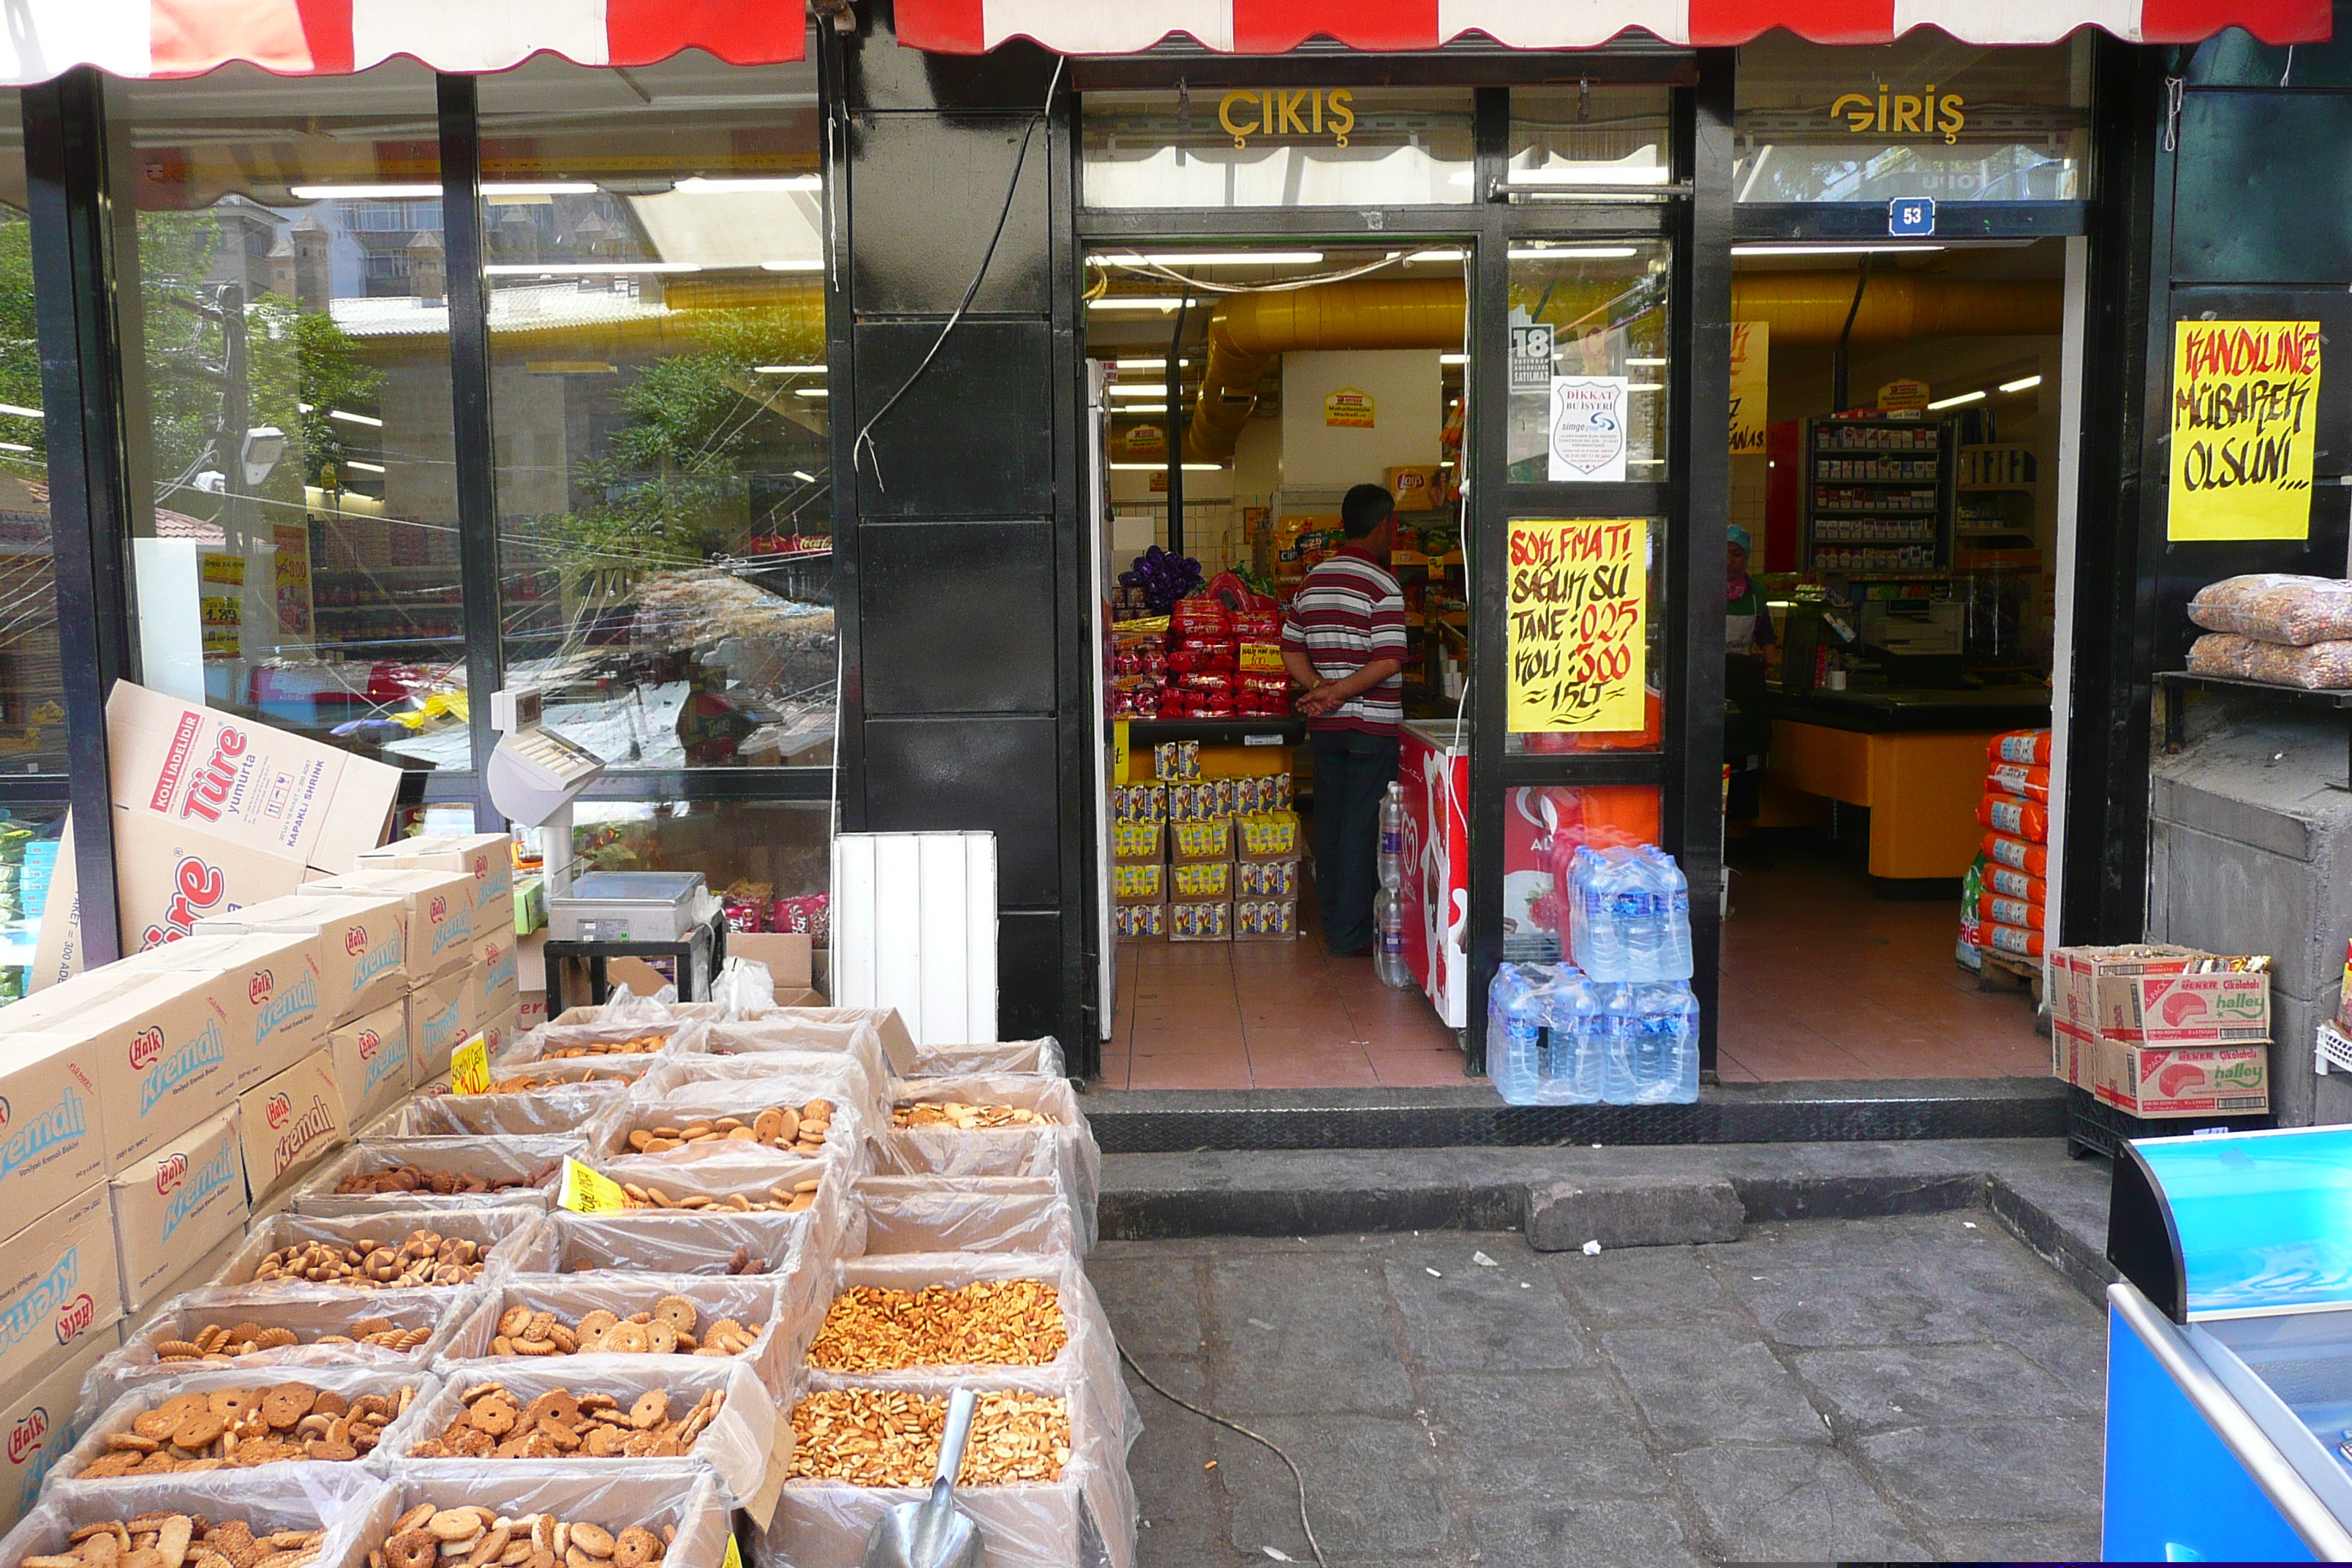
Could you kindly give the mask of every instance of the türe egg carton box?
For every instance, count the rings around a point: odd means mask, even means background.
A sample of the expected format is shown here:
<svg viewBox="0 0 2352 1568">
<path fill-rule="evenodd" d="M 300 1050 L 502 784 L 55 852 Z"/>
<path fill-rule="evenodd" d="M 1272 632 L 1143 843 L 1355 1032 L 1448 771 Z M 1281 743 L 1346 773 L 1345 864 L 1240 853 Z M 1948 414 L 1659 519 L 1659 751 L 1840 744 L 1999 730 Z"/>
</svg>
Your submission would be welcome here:
<svg viewBox="0 0 2352 1568">
<path fill-rule="evenodd" d="M 2120 1043 L 2157 1046 L 2265 1044 L 2273 1038 L 2268 973 L 2220 973 L 2105 975 L 2099 979 L 2095 991 L 2099 1033 Z"/>
<path fill-rule="evenodd" d="M 0 1387 L 44 1375 L 96 1341 L 111 1349 L 119 1342 L 113 1330 L 121 1318 L 121 1289 L 106 1183 L 100 1181 L 47 1214 L 34 1215 L 0 1243 Z"/>
<path fill-rule="evenodd" d="M 306 891 L 399 897 L 406 904 L 406 967 L 412 986 L 474 962 L 474 899 L 472 879 L 461 872 L 421 869 L 372 869 L 315 879 L 307 885 Z"/>
<path fill-rule="evenodd" d="M 110 1183 L 110 1205 L 121 1271 L 124 1311 L 142 1311 L 154 1299 L 158 1288 L 181 1276 L 194 1259 L 212 1250 L 228 1237 L 242 1234 L 249 1210 L 237 1110 L 233 1110 L 209 1119 L 159 1151 L 117 1172 Z"/>
<path fill-rule="evenodd" d="M 228 1108 L 237 1092 L 232 1045 L 243 1025 L 222 997 L 229 983 L 221 972 L 142 971 L 124 965 L 107 965 L 0 1011 L 0 1053 L 26 1062 L 63 1051 L 88 1064 L 98 1088 L 98 1123 L 105 1142 L 105 1165 L 112 1171 L 163 1146 L 205 1118 Z"/>
<path fill-rule="evenodd" d="M 187 934 L 202 917 L 294 892 L 310 874 L 347 872 L 359 854 L 380 842 L 398 788 L 400 770 L 242 718 L 118 680 L 108 696 L 107 726 L 122 952 L 135 952 Z M 82 968 L 75 857 L 69 826 L 51 883 L 29 985 L 37 991 Z"/>
<path fill-rule="evenodd" d="M 409 984 L 405 951 L 406 900 L 394 896 L 304 892 L 269 900 L 196 922 L 197 936 L 267 932 L 307 933 L 315 939 L 322 1010 L 331 1026 L 398 1001 Z"/>
</svg>

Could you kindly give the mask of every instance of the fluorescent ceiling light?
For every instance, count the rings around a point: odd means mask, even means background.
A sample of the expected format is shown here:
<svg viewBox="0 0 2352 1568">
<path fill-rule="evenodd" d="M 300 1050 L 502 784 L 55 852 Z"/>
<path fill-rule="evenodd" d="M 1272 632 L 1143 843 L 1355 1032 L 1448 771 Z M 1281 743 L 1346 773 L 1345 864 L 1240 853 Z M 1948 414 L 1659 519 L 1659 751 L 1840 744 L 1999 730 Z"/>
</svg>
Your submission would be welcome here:
<svg viewBox="0 0 2352 1568">
<path fill-rule="evenodd" d="M 387 471 L 384 466 L 354 458 L 347 458 L 344 466 L 350 468 L 375 474 L 383 474 Z"/>
<path fill-rule="evenodd" d="M 1113 414 L 1124 415 L 1165 414 L 1168 405 L 1163 402 L 1156 404 L 1129 405 L 1112 409 Z"/>
<path fill-rule="evenodd" d="M 821 257 L 765 261 L 761 264 L 763 270 L 773 272 L 814 272 L 822 270 L 824 265 Z"/>
<path fill-rule="evenodd" d="M 1441 353 L 1439 357 L 1440 365 L 1460 365 L 1468 363 L 1469 354 L 1463 353 Z"/>
<path fill-rule="evenodd" d="M 2015 393 L 2038 387 L 2042 384 L 2043 377 L 2037 374 L 2027 377 L 2000 384 L 1999 390 L 2003 393 Z"/>
<path fill-rule="evenodd" d="M 1113 384 L 1108 389 L 1110 395 L 1117 397 L 1165 397 L 1165 384 L 1148 382 L 1139 383 Z"/>
<path fill-rule="evenodd" d="M 1630 357 L 1623 363 L 1630 367 L 1654 367 L 1668 365 L 1671 362 L 1667 358 L 1650 358 Z"/>
<path fill-rule="evenodd" d="M 1989 395 L 1982 388 L 1943 399 L 1930 402 L 1927 406 L 1929 411 L 1936 411 L 1983 400 Z"/>
<path fill-rule="evenodd" d="M 795 390 L 795 395 L 804 398 L 824 398 L 830 395 L 828 390 L 824 388 L 800 388 Z"/>
<path fill-rule="evenodd" d="M 1314 265 L 1325 259 L 1321 251 L 1238 251 L 1234 252 L 1152 253 L 1135 256 L 1103 254 L 1091 255 L 1087 259 L 1096 265 L 1181 267 L 1185 266 L 1216 267 L 1234 266 Z"/>
<path fill-rule="evenodd" d="M 1612 259 L 1632 258 L 1637 254 L 1637 247 L 1630 246 L 1613 247 L 1549 247 L 1509 249 L 1508 258 L 1513 260 L 1570 258 Z"/>
<path fill-rule="evenodd" d="M 1670 173 L 1664 165 L 1610 163 L 1598 163 L 1532 169 L 1510 168 L 1507 173 L 1507 184 L 1531 186 L 1611 186 L 1663 184 L 1668 183 Z"/>
<path fill-rule="evenodd" d="M 672 189 L 684 194 L 721 194 L 745 192 L 818 191 L 822 189 L 822 175 L 814 174 L 789 176 L 718 177 L 691 176 L 676 182 Z"/>
<path fill-rule="evenodd" d="M 1119 358 L 1114 362 L 1118 369 L 1151 369 L 1165 370 L 1167 363 L 1165 357 L 1154 358 Z M 1179 359 L 1179 367 L 1189 366 L 1190 361 Z"/>
<path fill-rule="evenodd" d="M 486 275 L 501 276 L 560 277 L 698 272 L 701 264 L 678 261 L 654 262 L 603 263 L 491 264 L 482 268 Z"/>
<path fill-rule="evenodd" d="M 45 415 L 41 409 L 0 402 L 0 415 L 33 418 L 44 418 Z"/>
<path fill-rule="evenodd" d="M 486 182 L 481 187 L 483 195 L 489 196 L 580 195 L 597 194 L 599 187 L 593 182 Z"/>
<path fill-rule="evenodd" d="M 1458 263 L 1465 259 L 1466 252 L 1458 248 L 1436 248 L 1413 252 L 1404 257 L 1405 264 L 1426 263 Z"/>
<path fill-rule="evenodd" d="M 1090 310 L 1122 310 L 1171 311 L 1177 309 L 1181 302 L 1178 299 L 1160 298 L 1104 296 L 1088 301 Z"/>
<path fill-rule="evenodd" d="M 1747 243 L 1731 247 L 1733 256 L 1803 256 L 1927 253 L 1941 252 L 1946 247 L 1920 244 Z"/>
<path fill-rule="evenodd" d="M 289 195 L 299 200 L 377 200 L 437 198 L 444 193 L 438 183 L 391 183 L 365 184 L 291 185 Z M 485 196 L 517 196 L 595 194 L 599 187 L 591 182 L 485 182 L 480 188 Z"/>
<path fill-rule="evenodd" d="M 329 418 L 373 427 L 382 428 L 384 423 L 382 418 L 338 409 L 329 409 Z"/>
<path fill-rule="evenodd" d="M 1629 393 L 1644 393 L 1664 391 L 1664 384 L 1630 384 L 1627 389 Z"/>
<path fill-rule="evenodd" d="M 804 483 L 816 483 L 815 476 L 802 470 L 795 469 L 791 471 L 792 477 Z"/>
<path fill-rule="evenodd" d="M 824 364 L 776 364 L 754 366 L 754 374 L 827 374 L 828 367 Z"/>
<path fill-rule="evenodd" d="M 1115 463 L 1108 465 L 1109 468 L 1118 471 L 1138 471 L 1159 472 L 1165 471 L 1167 465 L 1163 463 Z M 1223 464 L 1184 462 L 1181 466 L 1185 471 L 1223 471 Z"/>
</svg>

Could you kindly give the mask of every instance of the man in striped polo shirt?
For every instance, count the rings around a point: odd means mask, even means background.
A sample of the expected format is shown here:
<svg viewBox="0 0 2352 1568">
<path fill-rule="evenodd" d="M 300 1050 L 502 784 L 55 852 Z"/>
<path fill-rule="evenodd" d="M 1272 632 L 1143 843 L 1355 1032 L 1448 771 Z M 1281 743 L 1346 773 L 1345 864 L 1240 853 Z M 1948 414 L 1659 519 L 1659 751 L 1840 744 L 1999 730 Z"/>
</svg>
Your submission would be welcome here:
<svg viewBox="0 0 2352 1568">
<path fill-rule="evenodd" d="M 1310 570 L 1286 614 L 1281 639 L 1286 669 L 1304 690 L 1294 705 L 1308 720 L 1313 763 L 1316 871 L 1324 939 L 1329 951 L 1343 955 L 1366 954 L 1376 938 L 1371 911 L 1378 887 L 1377 860 L 1380 805 L 1398 769 L 1402 664 L 1406 651 L 1404 608 L 1400 586 L 1386 566 L 1393 539 L 1394 499 L 1379 485 L 1360 484 L 1345 493 L 1340 514 L 1347 542 Z"/>
</svg>

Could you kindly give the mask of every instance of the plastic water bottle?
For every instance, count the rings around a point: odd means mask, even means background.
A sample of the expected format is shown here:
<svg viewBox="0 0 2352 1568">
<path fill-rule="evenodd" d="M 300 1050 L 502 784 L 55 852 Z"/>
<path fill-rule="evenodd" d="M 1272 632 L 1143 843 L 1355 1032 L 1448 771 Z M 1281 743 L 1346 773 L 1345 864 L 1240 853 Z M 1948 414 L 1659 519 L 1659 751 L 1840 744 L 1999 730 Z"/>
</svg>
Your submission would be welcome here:
<svg viewBox="0 0 2352 1568">
<path fill-rule="evenodd" d="M 1654 865 L 1664 901 L 1660 915 L 1663 939 L 1658 979 L 1664 981 L 1689 980 L 1695 971 L 1690 923 L 1690 904 L 1687 879 L 1674 858 L 1651 846 L 1644 850 Z"/>
<path fill-rule="evenodd" d="M 1579 971 L 1564 964 L 1555 975 L 1547 1005 L 1549 1075 L 1541 1087 L 1544 1104 L 1596 1104 L 1601 1100 L 1601 1055 L 1597 1022 L 1599 1005 L 1596 987 Z"/>
<path fill-rule="evenodd" d="M 1538 1104 L 1539 1080 L 1537 1056 L 1542 1047 L 1546 1004 L 1536 980 L 1541 972 L 1530 966 L 1506 963 L 1499 966 L 1490 985 L 1487 1040 L 1488 1074 L 1498 1092 L 1508 1104 Z"/>
<path fill-rule="evenodd" d="M 1613 914 L 1614 870 L 1605 859 L 1588 847 L 1579 847 L 1572 864 L 1570 911 L 1571 960 L 1592 982 L 1615 983 L 1624 980 L 1625 962 L 1621 932 Z"/>
<path fill-rule="evenodd" d="M 1383 886 L 1401 886 L 1402 874 L 1403 805 L 1401 782 L 1391 781 L 1381 805 L 1379 822 L 1379 876 Z"/>
<path fill-rule="evenodd" d="M 1696 1103 L 1699 1079 L 1699 1013 L 1696 996 L 1685 980 L 1674 980 L 1656 986 L 1652 1005 L 1664 1022 L 1664 1032 L 1671 1044 L 1671 1059 L 1657 1101 L 1667 1103 Z"/>
<path fill-rule="evenodd" d="M 1415 983 L 1403 957 L 1403 915 L 1401 888 L 1386 881 L 1376 894 L 1372 910 L 1375 935 L 1373 954 L 1376 976 L 1383 984 L 1401 989 L 1412 986 Z"/>
<path fill-rule="evenodd" d="M 1639 1026 L 1637 1007 L 1633 986 L 1620 983 L 1605 983 L 1595 985 L 1595 1011 L 1591 1020 L 1591 1032 L 1597 1042 L 1601 1069 L 1602 1102 L 1612 1104 L 1638 1104 L 1640 1086 L 1636 1077 L 1633 1046 Z"/>
</svg>

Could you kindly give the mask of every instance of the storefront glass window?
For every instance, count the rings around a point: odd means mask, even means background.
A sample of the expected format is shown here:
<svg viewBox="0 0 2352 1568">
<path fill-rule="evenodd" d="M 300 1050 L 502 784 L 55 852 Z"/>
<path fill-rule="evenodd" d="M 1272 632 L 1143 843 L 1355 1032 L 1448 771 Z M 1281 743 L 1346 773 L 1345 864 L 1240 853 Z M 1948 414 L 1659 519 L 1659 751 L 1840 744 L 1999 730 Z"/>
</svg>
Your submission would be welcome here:
<svg viewBox="0 0 2352 1568">
<path fill-rule="evenodd" d="M 142 663 L 147 684 L 396 762 L 467 766 L 462 637 L 434 76 L 404 60 L 348 79 L 289 80 L 236 65 L 193 80 L 127 83 L 136 205 L 138 289 L 126 300 L 135 551 Z M 11 419 L 0 437 L 26 439 Z"/>
<path fill-rule="evenodd" d="M 1515 242 L 1510 251 L 1509 317 L 1512 350 L 1508 431 L 1509 478 L 1515 482 L 1578 481 L 1663 482 L 1665 473 L 1670 362 L 1668 322 L 1671 248 L 1660 241 Z M 1572 394 L 1579 437 L 1561 441 L 1556 401 Z"/>
<path fill-rule="evenodd" d="M 836 679 L 826 404 L 821 132 L 814 67 L 744 69 L 695 52 L 623 73 L 575 67 L 546 56 L 480 84 L 505 651 L 510 681 L 544 689 L 547 721 L 618 769 L 829 763 Z"/>
<path fill-rule="evenodd" d="M 1510 148 L 1506 182 L 1515 190 L 1570 192 L 1618 197 L 1670 183 L 1670 89 L 1661 86 L 1583 83 L 1578 86 L 1524 87 L 1512 89 Z"/>
<path fill-rule="evenodd" d="M 1543 785 L 1509 788 L 1504 816 L 1503 951 L 1506 962 L 1553 962 L 1564 958 L 1567 877 L 1578 847 L 1624 847 L 1662 842 L 1663 794 L 1652 785 Z"/>
<path fill-rule="evenodd" d="M 1667 647 L 1664 604 L 1668 527 L 1662 518 L 1567 517 L 1514 518 L 1509 528 L 1506 585 L 1507 752 L 1516 755 L 1659 751 L 1663 745 Z"/>
<path fill-rule="evenodd" d="M 1897 197 L 1923 196 L 1948 202 L 2051 202 L 2084 200 L 2088 195 L 2090 59 L 2087 40 L 2044 47 L 1973 46 L 1922 26 L 1889 46 L 1816 46 L 1778 30 L 1740 49 L 1736 103 L 1735 199 L 1746 203 L 1883 203 Z"/>
<path fill-rule="evenodd" d="M 726 901 L 733 929 L 808 932 L 824 948 L 829 935 L 825 892 L 829 883 L 831 806 L 824 802 L 627 803 L 583 801 L 575 807 L 574 844 L 576 870 L 679 870 L 702 872 L 709 888 Z"/>
<path fill-rule="evenodd" d="M 1473 96 L 1470 89 L 1367 88 L 1218 89 L 1088 94 L 1083 105 L 1082 203 L 1097 208 L 1357 206 L 1466 204 L 1473 200 Z"/>
<path fill-rule="evenodd" d="M 62 773 L 67 766 L 51 545 L 39 355 L 35 321 L 23 143 L 16 92 L 0 90 L 0 403 L 12 412 L 0 413 L 0 773 Z"/>
</svg>

